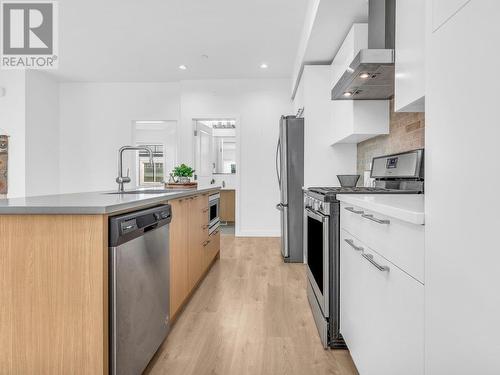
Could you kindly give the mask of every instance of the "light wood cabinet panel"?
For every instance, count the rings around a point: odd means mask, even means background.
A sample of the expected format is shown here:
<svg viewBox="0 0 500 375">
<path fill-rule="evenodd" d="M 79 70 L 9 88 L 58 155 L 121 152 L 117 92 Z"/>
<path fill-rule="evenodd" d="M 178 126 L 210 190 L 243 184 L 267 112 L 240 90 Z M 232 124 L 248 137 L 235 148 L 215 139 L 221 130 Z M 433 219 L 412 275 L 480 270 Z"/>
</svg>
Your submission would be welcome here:
<svg viewBox="0 0 500 375">
<path fill-rule="evenodd" d="M 205 268 L 208 268 L 218 253 L 220 249 L 220 232 L 218 228 L 216 231 L 209 236 L 208 241 L 205 246 L 204 254 L 205 260 Z"/>
<path fill-rule="evenodd" d="M 204 248 L 203 244 L 207 239 L 208 229 L 204 227 L 208 224 L 208 196 L 198 195 L 199 196 L 190 197 L 189 202 L 189 251 L 188 270 L 189 284 L 191 289 L 195 287 L 199 280 L 202 276 L 205 269 L 203 252 Z"/>
<path fill-rule="evenodd" d="M 107 217 L 100 215 L 0 215 L 0 372 L 8 374 L 108 374 L 108 272 Z"/>
<path fill-rule="evenodd" d="M 204 193 L 193 196 L 174 200 L 169 202 L 172 206 L 173 218 L 170 229 L 170 314 L 173 320 L 177 314 L 209 267 L 207 251 L 209 242 L 208 229 L 208 193 Z M 216 246 L 220 248 L 219 240 L 217 236 Z M 213 259 L 216 253 L 211 258 Z"/>
<path fill-rule="evenodd" d="M 188 257 L 189 235 L 189 205 L 187 200 L 183 199 L 178 199 L 170 202 L 172 209 L 172 221 L 170 225 L 170 314 L 173 318 L 189 294 L 190 290 L 188 275 Z"/>
<path fill-rule="evenodd" d="M 220 211 L 219 215 L 221 221 L 230 222 L 235 222 L 235 190 L 221 190 L 220 195 Z"/>
</svg>

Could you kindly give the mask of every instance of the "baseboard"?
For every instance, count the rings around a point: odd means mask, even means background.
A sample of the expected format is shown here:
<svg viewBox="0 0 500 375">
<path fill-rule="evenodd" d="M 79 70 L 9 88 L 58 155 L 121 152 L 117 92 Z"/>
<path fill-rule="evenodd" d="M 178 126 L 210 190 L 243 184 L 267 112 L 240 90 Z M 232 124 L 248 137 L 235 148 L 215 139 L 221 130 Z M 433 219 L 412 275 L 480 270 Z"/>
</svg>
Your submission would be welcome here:
<svg viewBox="0 0 500 375">
<path fill-rule="evenodd" d="M 235 236 L 238 237 L 281 237 L 281 235 L 280 231 L 260 230 L 238 230 L 240 231 L 236 231 Z"/>
</svg>

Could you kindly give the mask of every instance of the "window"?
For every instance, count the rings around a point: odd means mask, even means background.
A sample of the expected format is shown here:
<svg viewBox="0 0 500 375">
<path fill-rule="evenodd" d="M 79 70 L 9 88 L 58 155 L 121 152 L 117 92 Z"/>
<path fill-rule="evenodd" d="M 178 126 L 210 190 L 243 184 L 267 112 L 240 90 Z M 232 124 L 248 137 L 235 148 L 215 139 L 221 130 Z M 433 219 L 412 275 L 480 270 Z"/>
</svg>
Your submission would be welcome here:
<svg viewBox="0 0 500 375">
<path fill-rule="evenodd" d="M 162 185 L 165 180 L 165 168 L 164 145 L 160 144 L 141 144 L 139 145 L 149 147 L 153 152 L 153 165 L 151 165 L 150 160 L 149 153 L 141 150 L 138 155 L 138 167 L 139 185 L 141 186 Z"/>
</svg>

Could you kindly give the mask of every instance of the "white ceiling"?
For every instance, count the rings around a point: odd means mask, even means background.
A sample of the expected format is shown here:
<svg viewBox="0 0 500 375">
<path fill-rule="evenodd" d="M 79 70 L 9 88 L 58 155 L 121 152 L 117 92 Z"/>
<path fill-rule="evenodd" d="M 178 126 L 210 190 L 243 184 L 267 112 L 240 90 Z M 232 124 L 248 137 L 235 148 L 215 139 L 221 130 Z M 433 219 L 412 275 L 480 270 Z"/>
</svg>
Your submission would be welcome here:
<svg viewBox="0 0 500 375">
<path fill-rule="evenodd" d="M 348 33 L 353 23 L 363 23 L 368 21 L 368 0 L 321 0 L 318 8 L 305 53 L 304 60 L 304 64 L 313 63 L 331 63 L 341 45 Z"/>
<path fill-rule="evenodd" d="M 187 79 L 291 77 L 293 64 L 297 50 L 308 0 L 150 0 L 146 1 L 132 0 L 60 0 L 59 5 L 59 69 L 53 72 L 60 81 L 137 81 L 146 82 L 173 81 Z M 270 66 L 265 71 L 258 66 L 264 61 Z M 177 67 L 183 63 L 189 69 L 182 71 Z M 208 59 L 201 57 L 208 54 Z"/>
<path fill-rule="evenodd" d="M 353 23 L 363 23 L 368 21 L 368 0 L 311 0 L 305 16 L 304 27 L 301 37 L 292 75 L 292 99 L 297 89 L 302 73 L 304 65 L 317 64 L 330 64 L 341 46 Z"/>
</svg>

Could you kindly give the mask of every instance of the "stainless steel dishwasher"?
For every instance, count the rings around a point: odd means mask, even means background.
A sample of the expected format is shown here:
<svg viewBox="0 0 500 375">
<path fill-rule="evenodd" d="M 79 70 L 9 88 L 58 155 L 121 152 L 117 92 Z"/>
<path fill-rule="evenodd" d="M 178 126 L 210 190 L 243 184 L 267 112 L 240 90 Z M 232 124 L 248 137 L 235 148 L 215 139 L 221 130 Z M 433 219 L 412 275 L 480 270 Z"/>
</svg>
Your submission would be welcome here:
<svg viewBox="0 0 500 375">
<path fill-rule="evenodd" d="M 110 373 L 116 375 L 137 375 L 142 373 L 168 333 L 169 326 L 169 224 L 171 220 L 171 205 L 164 205 L 109 218 L 109 279 L 110 301 Z"/>
</svg>

